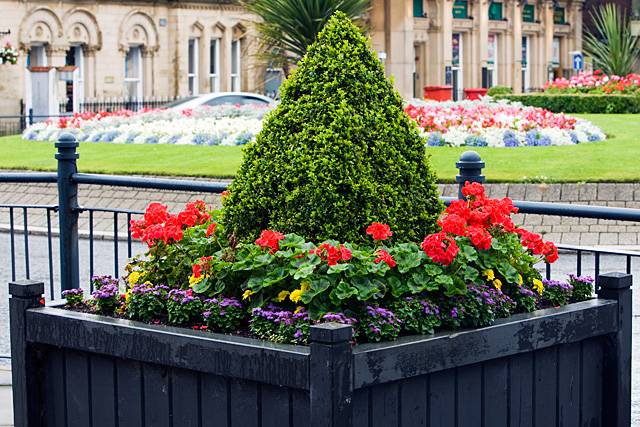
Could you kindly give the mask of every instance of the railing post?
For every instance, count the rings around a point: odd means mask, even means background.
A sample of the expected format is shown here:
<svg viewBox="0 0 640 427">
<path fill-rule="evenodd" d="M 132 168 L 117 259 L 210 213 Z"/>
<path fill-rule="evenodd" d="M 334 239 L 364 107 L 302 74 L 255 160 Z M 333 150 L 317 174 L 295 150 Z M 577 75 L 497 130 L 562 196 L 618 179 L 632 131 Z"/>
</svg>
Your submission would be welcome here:
<svg viewBox="0 0 640 427">
<path fill-rule="evenodd" d="M 459 160 L 456 164 L 456 168 L 459 168 L 459 173 L 456 177 L 456 181 L 459 185 L 458 198 L 463 200 L 462 189 L 466 182 L 473 182 L 484 183 L 485 179 L 484 175 L 482 175 L 482 170 L 485 166 L 485 164 L 478 153 L 474 151 L 466 151 L 461 155 Z"/>
<path fill-rule="evenodd" d="M 39 384 L 40 380 L 33 350 L 29 348 L 26 338 L 26 317 L 27 309 L 40 306 L 44 288 L 44 282 L 26 280 L 9 283 L 9 291 L 10 297 L 9 302 L 12 378 L 14 427 L 32 427 L 41 425 L 40 412 L 40 401 Z"/>
<path fill-rule="evenodd" d="M 310 401 L 311 427 L 352 427 L 352 400 L 353 386 L 351 341 L 352 337 L 352 326 L 335 323 L 326 323 L 310 327 L 311 342 L 310 347 Z"/>
<path fill-rule="evenodd" d="M 603 367 L 605 374 L 603 378 L 604 383 L 603 398 L 603 419 L 607 420 L 606 425 L 613 427 L 627 427 L 631 425 L 631 373 L 632 329 L 632 275 L 620 273 L 609 273 L 598 276 L 599 288 L 597 292 L 599 297 L 618 301 L 618 328 L 617 332 L 606 337 Z"/>
<path fill-rule="evenodd" d="M 78 201 L 77 197 L 78 189 L 77 183 L 73 181 L 72 176 L 78 171 L 76 162 L 79 156 L 76 150 L 79 144 L 73 135 L 66 133 L 61 135 L 55 146 L 58 150 L 55 156 L 58 162 L 58 173 L 57 180 L 59 201 L 58 205 L 60 252 L 60 274 L 61 291 L 79 287 L 78 211 Z"/>
</svg>

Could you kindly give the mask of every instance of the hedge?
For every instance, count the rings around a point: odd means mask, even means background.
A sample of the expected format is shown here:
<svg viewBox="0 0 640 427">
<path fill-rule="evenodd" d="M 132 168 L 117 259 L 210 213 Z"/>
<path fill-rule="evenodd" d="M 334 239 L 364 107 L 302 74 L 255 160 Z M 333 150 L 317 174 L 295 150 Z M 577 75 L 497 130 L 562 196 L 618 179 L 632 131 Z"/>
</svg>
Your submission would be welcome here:
<svg viewBox="0 0 640 427">
<path fill-rule="evenodd" d="M 506 99 L 512 101 L 518 101 L 525 105 L 539 107 L 547 109 L 555 113 L 596 113 L 617 114 L 640 113 L 640 96 L 628 95 L 612 95 L 560 94 L 543 94 L 501 95 L 496 95 L 494 99 Z"/>
</svg>

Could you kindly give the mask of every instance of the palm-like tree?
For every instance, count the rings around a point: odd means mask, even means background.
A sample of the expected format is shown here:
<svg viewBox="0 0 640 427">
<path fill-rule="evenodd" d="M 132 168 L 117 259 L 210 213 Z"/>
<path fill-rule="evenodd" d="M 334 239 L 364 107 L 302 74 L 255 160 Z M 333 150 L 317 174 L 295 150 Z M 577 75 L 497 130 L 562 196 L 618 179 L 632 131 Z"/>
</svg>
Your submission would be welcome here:
<svg viewBox="0 0 640 427">
<path fill-rule="evenodd" d="M 309 45 L 315 41 L 316 37 L 331 16 L 338 10 L 343 12 L 353 19 L 361 18 L 369 7 L 369 0 L 244 0 L 243 2 L 248 10 L 259 16 L 262 20 L 257 25 L 264 52 L 261 56 L 273 67 L 281 67 L 287 75 L 290 66 L 296 63 L 305 53 Z"/>
<path fill-rule="evenodd" d="M 632 34 L 628 19 L 625 14 L 620 12 L 615 4 L 610 3 L 599 7 L 595 13 L 591 13 L 595 28 L 593 32 L 586 33 L 584 37 L 584 46 L 585 52 L 593 57 L 595 63 L 604 73 L 624 76 L 631 73 L 640 53 L 640 43 L 638 38 Z"/>
</svg>

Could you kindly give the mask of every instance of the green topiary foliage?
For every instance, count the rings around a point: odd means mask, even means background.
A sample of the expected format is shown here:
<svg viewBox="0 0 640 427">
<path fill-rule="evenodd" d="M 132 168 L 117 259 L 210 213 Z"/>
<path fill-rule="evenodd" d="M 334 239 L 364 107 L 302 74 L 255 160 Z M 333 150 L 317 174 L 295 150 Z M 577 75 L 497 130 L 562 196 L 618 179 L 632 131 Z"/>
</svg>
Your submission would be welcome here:
<svg viewBox="0 0 640 427">
<path fill-rule="evenodd" d="M 438 228 L 436 222 L 442 208 L 422 140 L 415 125 L 404 113 L 402 99 L 385 76 L 383 67 L 360 30 L 342 13 L 338 12 L 332 17 L 291 76 L 283 85 L 281 103 L 266 119 L 262 131 L 254 142 L 246 148 L 244 161 L 230 189 L 230 194 L 226 200 L 223 220 L 228 230 L 244 241 L 256 238 L 261 230 L 269 229 L 287 233 L 296 233 L 310 240 L 361 241 L 368 226 L 373 220 L 390 224 L 397 240 L 416 241 Z"/>
</svg>

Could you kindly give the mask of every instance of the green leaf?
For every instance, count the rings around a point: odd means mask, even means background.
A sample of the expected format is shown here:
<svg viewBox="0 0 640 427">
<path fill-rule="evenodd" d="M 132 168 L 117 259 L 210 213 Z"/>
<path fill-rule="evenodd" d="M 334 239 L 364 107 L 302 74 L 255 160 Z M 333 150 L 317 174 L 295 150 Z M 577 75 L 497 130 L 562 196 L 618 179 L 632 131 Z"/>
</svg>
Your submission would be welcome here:
<svg viewBox="0 0 640 427">
<path fill-rule="evenodd" d="M 300 266 L 295 272 L 293 276 L 294 280 L 299 280 L 304 279 L 308 277 L 315 272 L 315 265 L 309 263 L 305 263 Z"/>
<path fill-rule="evenodd" d="M 409 286 L 408 286 L 406 281 L 404 281 L 399 278 L 395 276 L 390 276 L 386 278 L 392 294 L 394 297 L 398 298 L 405 294 L 410 292 Z"/>
<path fill-rule="evenodd" d="M 327 274 L 336 274 L 347 271 L 348 270 L 353 269 L 353 266 L 350 264 L 337 264 L 328 267 Z"/>
<path fill-rule="evenodd" d="M 211 287 L 212 284 L 210 278 L 206 278 L 196 284 L 192 287 L 193 291 L 197 294 L 203 294 L 207 292 Z"/>
<path fill-rule="evenodd" d="M 306 305 L 317 296 L 327 290 L 331 285 L 331 281 L 324 277 L 318 277 L 320 278 L 315 278 L 311 280 L 309 290 L 308 290 L 302 294 L 302 300 Z"/>
<path fill-rule="evenodd" d="M 335 305 L 338 305 L 341 301 L 346 300 L 358 294 L 357 290 L 344 281 L 340 281 L 340 283 L 332 290 L 331 295 L 333 301 L 338 300 Z"/>
</svg>

